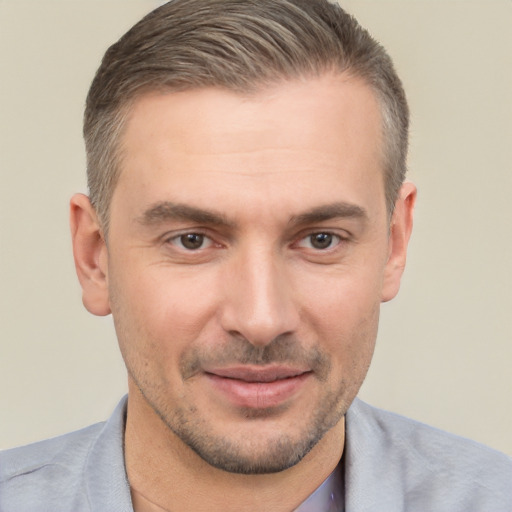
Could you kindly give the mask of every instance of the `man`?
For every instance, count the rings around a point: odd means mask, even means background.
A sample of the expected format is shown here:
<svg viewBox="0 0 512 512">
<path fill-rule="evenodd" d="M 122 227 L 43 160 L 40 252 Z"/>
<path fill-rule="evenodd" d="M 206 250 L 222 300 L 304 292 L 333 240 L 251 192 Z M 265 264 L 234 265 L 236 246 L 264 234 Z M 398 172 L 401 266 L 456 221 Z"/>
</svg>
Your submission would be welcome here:
<svg viewBox="0 0 512 512">
<path fill-rule="evenodd" d="M 88 94 L 84 128 L 88 161 L 89 196 L 75 195 L 70 204 L 75 261 L 86 308 L 95 315 L 112 314 L 128 374 L 129 392 L 107 423 L 1 455 L 0 511 L 64 510 L 333 511 L 511 511 L 512 462 L 506 457 L 475 444 L 367 406 L 355 398 L 370 363 L 376 337 L 380 303 L 396 296 L 404 266 L 416 191 L 405 179 L 408 113 L 402 86 L 386 53 L 350 16 L 326 0 L 174 0 L 148 15 L 107 52 Z"/>
</svg>

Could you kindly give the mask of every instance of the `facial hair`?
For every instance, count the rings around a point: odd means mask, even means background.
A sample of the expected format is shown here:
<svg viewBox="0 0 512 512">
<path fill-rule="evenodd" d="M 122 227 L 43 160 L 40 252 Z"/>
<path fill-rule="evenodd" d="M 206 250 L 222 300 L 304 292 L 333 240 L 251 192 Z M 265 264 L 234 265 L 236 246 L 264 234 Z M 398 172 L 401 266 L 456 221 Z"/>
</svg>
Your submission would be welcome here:
<svg viewBox="0 0 512 512">
<path fill-rule="evenodd" d="M 263 440 L 245 437 L 241 441 L 215 431 L 194 404 L 184 401 L 178 406 L 167 402 L 164 389 L 151 387 L 147 378 L 139 379 L 130 371 L 133 379 L 147 402 L 172 432 L 205 461 L 212 466 L 228 472 L 242 474 L 262 474 L 280 472 L 293 466 L 303 459 L 325 434 L 330 429 L 339 422 L 347 410 L 349 403 L 345 403 L 345 382 L 341 380 L 337 389 L 327 391 L 298 436 L 292 436 L 288 431 L 277 431 Z M 311 370 L 312 376 L 321 383 L 326 383 L 332 369 L 329 357 L 317 348 L 306 348 L 293 336 L 281 335 L 264 347 L 256 347 L 245 339 L 233 337 L 220 346 L 216 344 L 199 347 L 191 347 L 181 356 L 179 367 L 183 383 L 191 382 L 208 367 L 223 367 L 247 365 L 256 366 L 279 364 L 295 367 L 305 367 Z M 243 408 L 239 411 L 246 421 L 261 421 L 284 414 L 288 405 L 257 409 Z"/>
</svg>

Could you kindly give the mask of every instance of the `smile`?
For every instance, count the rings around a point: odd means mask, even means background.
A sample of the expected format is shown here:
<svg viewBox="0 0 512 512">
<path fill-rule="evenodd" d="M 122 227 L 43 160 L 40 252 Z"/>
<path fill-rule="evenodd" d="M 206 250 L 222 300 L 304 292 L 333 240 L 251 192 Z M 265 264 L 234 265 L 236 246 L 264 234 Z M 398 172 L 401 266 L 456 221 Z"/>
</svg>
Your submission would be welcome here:
<svg viewBox="0 0 512 512">
<path fill-rule="evenodd" d="M 236 367 L 232 368 L 214 369 L 205 373 L 214 391 L 218 393 L 236 407 L 259 409 L 274 407 L 281 405 L 298 393 L 312 374 L 309 370 L 280 367 L 259 368 L 249 367 Z"/>
</svg>

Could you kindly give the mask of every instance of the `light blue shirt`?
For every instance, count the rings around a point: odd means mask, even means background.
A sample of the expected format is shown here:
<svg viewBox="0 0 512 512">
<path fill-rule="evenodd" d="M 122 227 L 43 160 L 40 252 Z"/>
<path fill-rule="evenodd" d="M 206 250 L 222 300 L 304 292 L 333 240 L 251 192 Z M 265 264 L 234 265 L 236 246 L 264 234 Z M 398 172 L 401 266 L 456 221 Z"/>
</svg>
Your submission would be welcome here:
<svg viewBox="0 0 512 512">
<path fill-rule="evenodd" d="M 390 413 L 375 409 L 356 399 L 346 415 L 346 439 L 342 479 L 336 471 L 301 507 L 309 507 L 317 498 L 320 502 L 314 512 L 337 511 L 331 498 L 344 486 L 344 507 L 347 512 L 512 512 L 512 461 L 509 457 L 475 443 Z M 126 399 L 123 399 L 107 422 L 91 426 L 79 431 L 24 447 L 7 450 L 0 455 L 0 512 L 133 512 L 124 463 L 123 445 Z M 304 508 L 301 512 L 309 512 L 310 508 Z"/>
<path fill-rule="evenodd" d="M 292 512 L 344 512 L 344 485 L 342 471 L 342 464 L 340 463 L 337 467 L 325 481 L 297 508 Z"/>
</svg>

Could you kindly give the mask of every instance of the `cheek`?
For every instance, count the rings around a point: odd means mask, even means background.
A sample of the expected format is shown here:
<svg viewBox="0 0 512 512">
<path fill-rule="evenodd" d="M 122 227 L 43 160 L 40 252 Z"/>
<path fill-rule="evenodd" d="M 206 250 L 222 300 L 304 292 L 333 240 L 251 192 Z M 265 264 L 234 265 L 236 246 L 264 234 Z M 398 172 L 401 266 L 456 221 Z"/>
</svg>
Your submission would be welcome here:
<svg viewBox="0 0 512 512">
<path fill-rule="evenodd" d="M 307 288 L 309 292 L 304 298 L 302 315 L 304 328 L 310 329 L 318 344 L 331 355 L 333 363 L 341 366 L 344 373 L 350 368 L 366 367 L 371 359 L 376 339 L 380 307 L 380 287 L 378 279 L 372 279 L 364 278 L 355 272 L 344 274 L 332 275 L 313 288 L 311 282 Z"/>
<path fill-rule="evenodd" d="M 112 310 L 121 344 L 130 344 L 132 349 L 136 347 L 142 352 L 146 352 L 147 357 L 175 357 L 199 336 L 214 314 L 215 308 L 215 295 L 210 291 L 215 289 L 204 276 L 171 272 L 169 268 L 154 266 L 143 270 L 137 275 L 126 272 L 117 276 L 114 274 L 109 284 Z"/>
<path fill-rule="evenodd" d="M 336 328 L 342 326 L 346 330 L 364 321 L 368 317 L 372 317 L 379 305 L 382 285 L 382 270 L 375 267 L 375 272 L 369 272 L 368 268 L 351 266 L 352 267 L 341 267 L 328 272 L 302 273 L 296 277 L 296 294 L 301 296 L 301 302 L 305 310 L 316 316 L 319 323 Z"/>
</svg>

